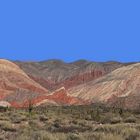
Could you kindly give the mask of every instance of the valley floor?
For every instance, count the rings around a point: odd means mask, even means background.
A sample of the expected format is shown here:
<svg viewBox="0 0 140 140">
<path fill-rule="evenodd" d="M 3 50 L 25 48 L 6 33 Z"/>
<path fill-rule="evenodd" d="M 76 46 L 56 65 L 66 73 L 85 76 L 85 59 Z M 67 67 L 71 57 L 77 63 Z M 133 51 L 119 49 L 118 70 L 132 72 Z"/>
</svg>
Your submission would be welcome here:
<svg viewBox="0 0 140 140">
<path fill-rule="evenodd" d="M 135 112 L 130 111 L 126 110 L 111 108 L 106 108 L 102 106 L 98 105 L 92 105 L 90 106 L 78 106 L 56 107 L 44 107 L 24 109 L 0 109 L 0 140 L 140 140 L 140 115 L 139 111 Z"/>
</svg>

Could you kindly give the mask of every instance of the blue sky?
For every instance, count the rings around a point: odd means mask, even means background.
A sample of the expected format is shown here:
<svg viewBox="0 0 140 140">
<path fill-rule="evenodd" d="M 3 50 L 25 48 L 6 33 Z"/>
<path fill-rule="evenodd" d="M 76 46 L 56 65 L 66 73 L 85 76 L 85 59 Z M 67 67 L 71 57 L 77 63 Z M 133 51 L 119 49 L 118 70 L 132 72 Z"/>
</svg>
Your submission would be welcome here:
<svg viewBox="0 0 140 140">
<path fill-rule="evenodd" d="M 127 62 L 130 61 L 140 61 L 140 0 L 131 1 L 133 0 L 6 0 L 8 1 L 2 0 L 0 2 L 0 58 L 3 58 L 15 60 L 42 60 L 55 58 L 62 59 L 69 62 L 79 59 L 86 59 L 96 61 L 107 61 L 111 60 Z"/>
</svg>

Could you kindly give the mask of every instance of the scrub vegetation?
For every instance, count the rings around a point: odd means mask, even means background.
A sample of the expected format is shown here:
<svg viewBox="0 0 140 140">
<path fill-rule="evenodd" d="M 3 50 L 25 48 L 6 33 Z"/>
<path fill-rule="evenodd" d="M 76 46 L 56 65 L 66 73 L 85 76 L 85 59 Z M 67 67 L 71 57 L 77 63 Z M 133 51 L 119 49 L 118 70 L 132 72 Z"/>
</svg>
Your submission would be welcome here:
<svg viewBox="0 0 140 140">
<path fill-rule="evenodd" d="M 101 105 L 91 105 L 89 106 L 66 106 L 62 107 L 60 106 L 50 107 L 52 106 L 44 107 L 40 107 L 36 108 L 31 106 L 27 109 L 2 108 L 0 108 L 0 140 L 140 140 L 140 112 L 138 111 L 123 110 L 119 108 L 113 108 L 105 107 Z"/>
</svg>

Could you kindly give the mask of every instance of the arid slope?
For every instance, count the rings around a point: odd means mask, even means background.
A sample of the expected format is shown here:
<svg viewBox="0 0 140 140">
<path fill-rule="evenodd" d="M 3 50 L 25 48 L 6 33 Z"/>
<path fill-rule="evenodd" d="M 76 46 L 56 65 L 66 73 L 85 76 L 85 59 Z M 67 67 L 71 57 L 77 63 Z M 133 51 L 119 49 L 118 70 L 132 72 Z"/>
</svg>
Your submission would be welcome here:
<svg viewBox="0 0 140 140">
<path fill-rule="evenodd" d="M 136 97 L 140 99 L 140 63 L 136 63 L 138 64 L 134 64 L 127 66 L 125 66 L 120 68 L 101 78 L 91 82 L 86 83 L 70 89 L 69 92 L 70 95 L 76 97 L 78 97 L 82 99 L 89 100 L 93 102 L 101 102 L 110 103 L 117 99 L 118 100 L 121 98 L 125 99 L 123 102 L 124 106 L 130 107 L 137 106 L 138 106 L 139 102 L 136 100 L 132 100 Z M 131 98 L 131 103 L 130 101 Z M 129 101 L 128 99 L 129 97 Z"/>
<path fill-rule="evenodd" d="M 136 108 L 140 105 L 139 101 L 140 97 L 140 63 L 126 63 L 110 62 L 102 63 L 90 62 L 83 60 L 78 61 L 71 63 L 66 63 L 62 61 L 58 60 L 52 60 L 40 62 L 11 62 L 7 60 L 0 59 L 0 101 L 4 103 L 9 103 L 15 107 L 25 107 L 29 105 L 29 99 L 35 105 L 69 105 L 77 105 L 95 103 L 95 102 L 106 103 L 109 105 L 117 106 L 118 105 L 123 107 Z"/>
<path fill-rule="evenodd" d="M 15 62 L 20 68 L 28 74 L 28 76 L 34 80 L 39 83 L 44 87 L 51 90 L 55 90 L 59 88 L 64 87 L 67 89 L 96 79 L 109 73 L 114 70 L 123 66 L 124 64 L 116 62 L 112 62 L 100 63 L 92 62 L 84 60 L 80 60 L 72 63 L 66 63 L 60 60 L 47 60 L 49 61 L 35 62 Z"/>
<path fill-rule="evenodd" d="M 27 76 L 27 74 L 16 65 L 13 63 L 7 60 L 0 59 L 0 98 L 1 100 L 6 98 L 14 96 L 15 92 L 20 91 L 25 91 L 29 93 L 38 94 L 47 94 L 48 92 L 48 90 L 44 88 L 39 84 Z M 15 101 L 22 100 L 25 94 L 23 93 L 24 94 L 20 94 L 20 96 L 16 96 Z M 30 94 L 27 95 L 30 96 Z"/>
</svg>

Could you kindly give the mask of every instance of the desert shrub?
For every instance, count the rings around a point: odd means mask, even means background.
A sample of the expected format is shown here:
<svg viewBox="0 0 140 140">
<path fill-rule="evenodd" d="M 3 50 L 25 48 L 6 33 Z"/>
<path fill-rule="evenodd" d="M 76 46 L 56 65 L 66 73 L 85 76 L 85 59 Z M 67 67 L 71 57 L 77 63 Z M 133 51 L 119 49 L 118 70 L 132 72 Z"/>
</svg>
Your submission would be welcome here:
<svg viewBox="0 0 140 140">
<path fill-rule="evenodd" d="M 117 117 L 113 117 L 112 119 L 111 117 L 110 123 L 113 124 L 121 123 L 122 119 L 123 118 Z"/>
<path fill-rule="evenodd" d="M 22 121 L 26 121 L 27 120 L 26 116 L 25 116 L 18 114 L 14 114 L 10 116 L 10 119 L 12 123 L 21 123 Z"/>
<path fill-rule="evenodd" d="M 106 125 L 98 126 L 95 130 L 95 132 L 99 132 L 102 133 L 100 132 L 106 133 L 119 134 L 120 134 L 122 130 L 126 127 L 128 127 L 121 124 L 116 124 L 114 125 L 108 124 Z"/>
<path fill-rule="evenodd" d="M 38 131 L 36 130 L 41 130 L 43 128 L 39 125 L 41 124 L 36 120 L 30 120 L 29 122 L 29 126 L 33 129 L 32 130 Z"/>
<path fill-rule="evenodd" d="M 103 124 L 111 123 L 110 122 L 110 118 L 105 116 L 101 118 L 100 122 Z"/>
<path fill-rule="evenodd" d="M 85 116 L 85 120 L 90 121 L 91 120 L 91 116 L 90 115 L 86 115 L 88 116 Z"/>
<path fill-rule="evenodd" d="M 41 116 L 39 117 L 40 121 L 44 122 L 49 120 L 48 119 L 45 115 L 41 115 Z"/>
<path fill-rule="evenodd" d="M 78 123 L 78 121 L 76 120 L 72 120 L 70 123 L 77 125 Z"/>
<path fill-rule="evenodd" d="M 123 121 L 126 123 L 136 123 L 137 119 L 133 116 L 131 116 L 127 118 Z"/>
<path fill-rule="evenodd" d="M 57 122 L 56 122 L 52 125 L 56 128 L 60 128 L 62 126 Z"/>
<path fill-rule="evenodd" d="M 100 121 L 100 117 L 101 118 L 99 109 L 97 108 L 96 110 L 92 110 L 90 113 L 91 115 L 91 119 L 95 121 Z"/>
<path fill-rule="evenodd" d="M 16 132 L 16 130 L 11 123 L 7 121 L 2 121 L 4 122 L 0 122 L 0 128 L 5 131 Z"/>
<path fill-rule="evenodd" d="M 139 130 L 135 129 L 137 128 L 125 127 L 121 132 L 121 133 L 126 140 L 138 140 L 136 139 L 140 138 L 140 134 Z"/>
<path fill-rule="evenodd" d="M 0 114 L 0 121 L 8 121 L 9 120 L 8 116 L 3 115 L 5 114 Z"/>
<path fill-rule="evenodd" d="M 10 107 L 6 107 L 0 106 L 0 112 L 4 112 L 8 111 L 8 108 Z"/>
<path fill-rule="evenodd" d="M 77 124 L 82 127 L 86 127 L 86 122 L 85 121 L 81 121 Z"/>
<path fill-rule="evenodd" d="M 75 134 L 69 134 L 66 140 L 82 140 L 82 138 L 79 138 L 81 137 Z"/>
<path fill-rule="evenodd" d="M 116 124 L 121 122 L 122 120 L 122 118 L 120 116 L 110 113 L 106 114 L 105 115 L 101 117 L 100 122 L 103 124 Z"/>
<path fill-rule="evenodd" d="M 56 119 L 53 124 L 54 127 L 56 128 L 60 128 L 61 126 L 62 121 L 60 119 Z"/>
</svg>

